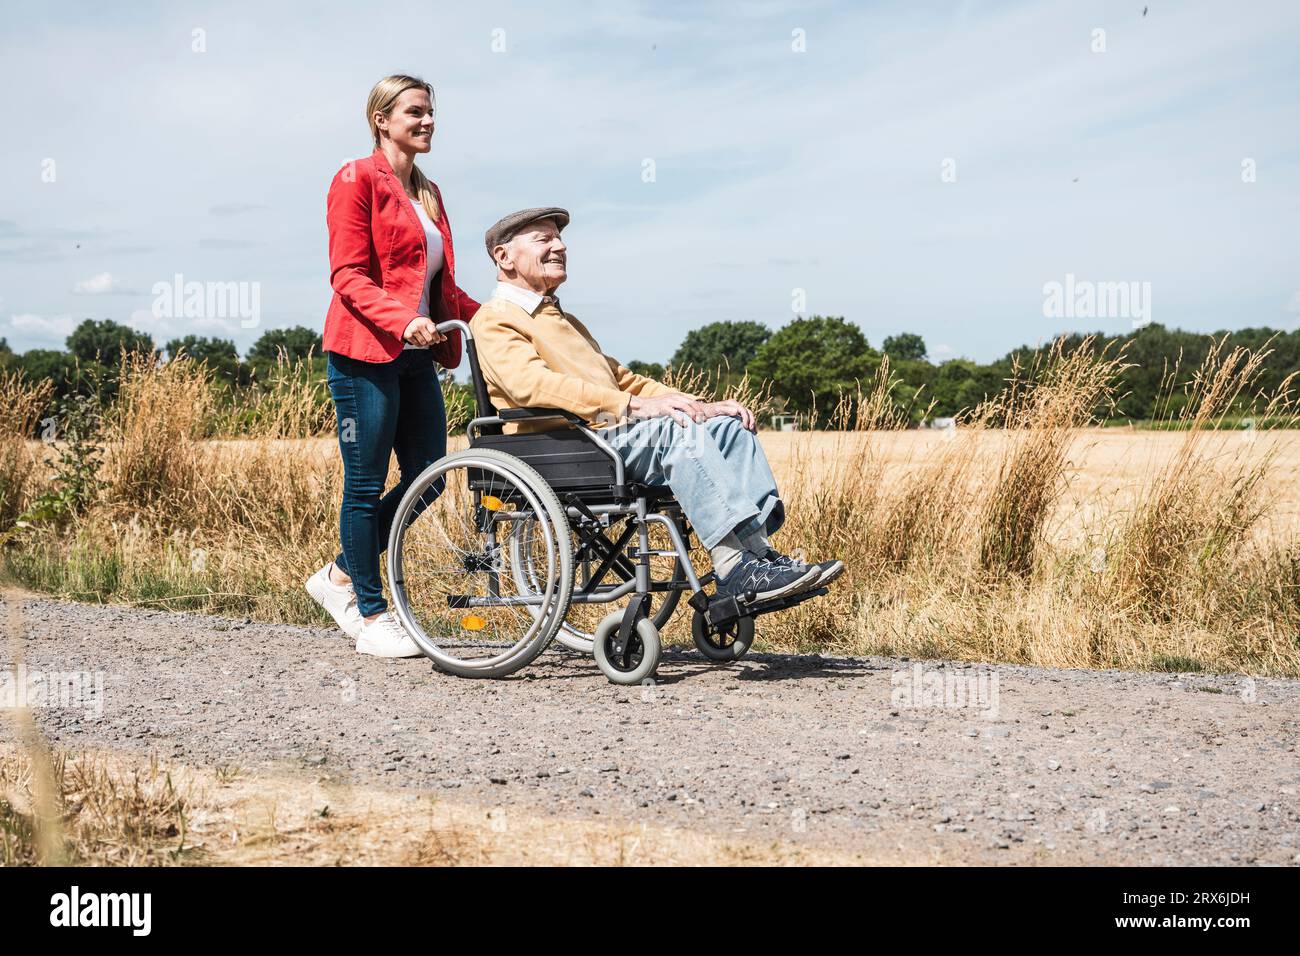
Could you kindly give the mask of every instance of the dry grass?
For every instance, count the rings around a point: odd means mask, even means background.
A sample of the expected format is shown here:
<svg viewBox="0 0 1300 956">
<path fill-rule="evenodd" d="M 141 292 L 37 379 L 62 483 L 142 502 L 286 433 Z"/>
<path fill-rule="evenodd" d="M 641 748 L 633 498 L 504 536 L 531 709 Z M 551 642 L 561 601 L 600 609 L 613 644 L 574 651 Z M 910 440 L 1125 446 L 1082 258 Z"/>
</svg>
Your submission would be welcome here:
<svg viewBox="0 0 1300 956">
<path fill-rule="evenodd" d="M 181 861 L 190 851 L 186 844 L 186 832 L 194 798 L 187 787 L 177 788 L 170 773 L 154 760 L 122 769 L 99 755 L 13 751 L 0 753 L 0 861 L 5 865 L 157 865 Z M 43 800 L 53 809 L 40 810 Z"/>
<path fill-rule="evenodd" d="M 1275 461 L 1276 445 L 1254 454 L 1240 454 L 1226 458 L 1205 453 L 1206 440 L 1257 376 L 1267 354 L 1236 349 L 1224 354 L 1222 341 L 1214 347 L 1183 390 L 1189 400 L 1171 419 L 1183 427 L 1181 445 L 1171 460 L 1152 471 L 1134 508 L 1123 520 L 1117 536 L 1118 560 L 1113 584 L 1165 614 L 1177 614 L 1180 607 L 1197 600 L 1186 585 L 1208 594 L 1207 580 L 1236 572 L 1251 532 L 1269 509 L 1262 483 Z M 1262 417 L 1281 421 L 1284 428 L 1296 425 L 1289 378 L 1275 395 L 1264 396 Z M 1254 431 L 1247 433 L 1247 442 L 1256 439 Z"/>
<path fill-rule="evenodd" d="M 313 359 L 310 353 L 304 359 L 290 360 L 281 349 L 276 365 L 258 387 L 241 391 L 235 404 L 222 407 L 212 418 L 206 433 L 212 436 L 270 439 L 289 439 L 331 434 L 334 427 L 334 411 L 326 382 L 313 375 Z"/>
<path fill-rule="evenodd" d="M 762 632 L 777 648 L 994 660 L 1064 667 L 1193 668 L 1300 674 L 1300 624 L 1295 523 L 1266 528 L 1263 520 L 1278 503 L 1265 489 L 1293 488 L 1296 474 L 1274 474 L 1280 457 L 1294 446 L 1295 432 L 1279 431 L 1235 435 L 1210 430 L 1257 376 L 1262 355 L 1214 353 L 1184 381 L 1173 373 L 1168 386 L 1184 400 L 1175 422 L 1185 430 L 1135 439 L 1174 449 L 1162 460 L 1136 469 L 1136 488 L 1121 496 L 1103 486 L 1083 501 L 1068 495 L 1084 444 L 1106 441 L 1079 430 L 1104 403 L 1123 360 L 1085 347 L 1067 355 L 1049 351 L 1044 365 L 1014 379 L 1000 398 L 969 415 L 961 428 L 937 436 L 881 432 L 794 436 L 785 454 L 778 454 L 790 517 L 781 539 L 811 558 L 842 557 L 849 571 L 830 596 L 773 619 Z M 1258 402 L 1277 424 L 1295 425 L 1290 385 Z M 905 444 L 912 454 L 900 461 L 896 448 Z"/>
<path fill-rule="evenodd" d="M 22 513 L 27 503 L 38 460 L 29 443 L 42 414 L 47 409 L 52 389 L 49 382 L 33 383 L 17 372 L 8 373 L 0 372 L 0 534 L 10 528 Z"/>
<path fill-rule="evenodd" d="M 213 408 L 212 378 L 205 366 L 185 359 L 159 365 L 152 354 L 123 354 L 118 398 L 107 421 L 108 443 L 106 470 L 109 500 L 123 509 L 156 520 L 166 520 L 167 516 L 186 511 L 197 481 L 200 440 Z"/>
<path fill-rule="evenodd" d="M 975 411 L 973 419 L 982 428 L 992 419 L 1000 420 L 1013 436 L 981 515 L 979 534 L 980 565 L 986 573 L 1030 575 L 1043 539 L 1044 526 L 1063 489 L 1065 456 L 1075 430 L 1090 423 L 1098 406 L 1111 397 L 1112 384 L 1126 366 L 1121 357 L 1094 353 L 1091 338 L 1070 354 L 1062 354 L 1060 341 L 1047 351 L 1036 353 L 1036 365 L 1025 372 L 1015 366 L 1006 394 Z"/>
<path fill-rule="evenodd" d="M 1277 427 L 1235 433 L 1213 429 L 1246 396 L 1272 425 L 1296 425 L 1290 384 L 1272 396 L 1252 393 L 1263 354 L 1214 350 L 1200 369 L 1169 373 L 1173 431 L 1087 430 L 1091 414 L 1104 407 L 1123 359 L 1087 345 L 1068 354 L 1050 350 L 1038 366 L 1019 371 L 1005 393 L 948 431 L 904 431 L 908 412 L 894 404 L 889 370 L 838 402 L 825 417 L 841 430 L 763 434 L 788 509 L 777 545 L 810 558 L 841 557 L 849 570 L 827 597 L 760 622 L 760 647 L 1010 661 L 1051 666 L 1157 668 L 1178 667 L 1300 675 L 1300 552 L 1295 531 L 1300 513 L 1296 432 Z M 32 587 L 77 598 L 211 610 L 279 621 L 329 623 L 302 591 L 301 582 L 335 552 L 342 477 L 335 441 L 278 438 L 294 415 L 263 415 L 265 433 L 248 440 L 200 440 L 207 411 L 203 372 L 181 362 L 158 368 L 136 368 L 124 381 L 124 401 L 114 414 L 105 499 L 66 532 L 33 530 L 4 552 L 6 572 Z M 671 640 L 689 640 L 689 612 L 682 609 L 666 631 Z M 765 393 L 742 380 L 735 396 L 762 409 Z M 301 395 L 276 407 L 308 407 Z"/>
</svg>

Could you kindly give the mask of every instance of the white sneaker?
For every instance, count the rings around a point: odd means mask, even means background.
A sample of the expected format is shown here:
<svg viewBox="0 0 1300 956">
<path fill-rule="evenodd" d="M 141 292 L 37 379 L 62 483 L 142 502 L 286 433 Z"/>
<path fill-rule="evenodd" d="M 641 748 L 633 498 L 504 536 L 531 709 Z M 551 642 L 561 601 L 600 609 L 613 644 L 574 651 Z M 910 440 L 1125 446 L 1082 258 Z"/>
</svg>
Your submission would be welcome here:
<svg viewBox="0 0 1300 956">
<path fill-rule="evenodd" d="M 356 652 L 386 658 L 421 657 L 423 653 L 390 611 L 385 611 L 371 623 L 363 622 L 362 629 L 356 643 Z"/>
<path fill-rule="evenodd" d="M 354 589 L 351 584 L 339 585 L 332 582 L 329 576 L 334 563 L 331 562 L 310 577 L 305 583 L 305 587 L 310 596 L 329 612 L 341 629 L 351 638 L 355 640 L 360 635 L 364 620 L 359 610 Z"/>
</svg>

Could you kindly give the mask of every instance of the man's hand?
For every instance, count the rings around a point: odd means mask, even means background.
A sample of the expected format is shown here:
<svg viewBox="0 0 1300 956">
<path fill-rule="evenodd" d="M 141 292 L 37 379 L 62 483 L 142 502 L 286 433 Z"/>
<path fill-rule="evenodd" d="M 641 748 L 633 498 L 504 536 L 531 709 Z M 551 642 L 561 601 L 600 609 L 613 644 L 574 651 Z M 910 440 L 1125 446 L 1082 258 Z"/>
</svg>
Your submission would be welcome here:
<svg viewBox="0 0 1300 956">
<path fill-rule="evenodd" d="M 735 400 L 726 400 L 710 403 L 704 403 L 706 418 L 721 416 L 730 416 L 739 418 L 744 428 L 752 432 L 756 432 L 756 421 L 753 412 Z"/>
<path fill-rule="evenodd" d="M 631 396 L 628 407 L 628 416 L 635 418 L 651 418 L 670 415 L 682 428 L 688 426 L 692 420 L 701 424 L 709 417 L 705 411 L 706 405 L 691 396 L 680 393 L 671 393 L 648 398 L 635 395 Z"/>
<path fill-rule="evenodd" d="M 428 316 L 418 316 L 409 323 L 403 334 L 403 339 L 413 345 L 426 347 L 445 341 L 447 336 L 437 330 L 436 325 Z"/>
<path fill-rule="evenodd" d="M 628 408 L 628 416 L 636 418 L 650 418 L 668 415 L 685 428 L 692 420 L 700 424 L 713 417 L 728 416 L 739 418 L 743 426 L 752 432 L 756 431 L 756 420 L 753 412 L 735 400 L 727 400 L 715 402 L 703 402 L 682 393 L 671 393 L 650 398 L 631 396 Z"/>
</svg>

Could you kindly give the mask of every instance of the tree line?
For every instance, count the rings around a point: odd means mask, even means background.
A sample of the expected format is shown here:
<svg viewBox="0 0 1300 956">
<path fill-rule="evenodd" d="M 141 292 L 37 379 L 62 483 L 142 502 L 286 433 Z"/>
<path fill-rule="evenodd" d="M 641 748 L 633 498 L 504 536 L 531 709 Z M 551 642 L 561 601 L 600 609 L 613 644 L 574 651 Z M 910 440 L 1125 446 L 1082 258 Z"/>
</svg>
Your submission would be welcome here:
<svg viewBox="0 0 1300 956">
<path fill-rule="evenodd" d="M 324 377 L 324 357 L 319 333 L 303 327 L 270 330 L 263 334 L 241 358 L 232 340 L 190 335 L 168 341 L 159 350 L 151 336 L 115 321 L 86 319 L 65 339 L 65 349 L 34 349 L 15 355 L 5 339 L 0 338 L 0 370 L 19 370 L 35 381 L 47 380 L 53 384 L 56 400 L 77 394 L 96 395 L 109 401 L 116 393 L 116 380 L 123 353 L 156 353 L 168 360 L 183 353 L 208 365 L 217 384 L 230 389 L 246 388 L 266 379 L 280 361 L 309 361 Z"/>
<path fill-rule="evenodd" d="M 842 317 L 816 315 L 796 319 L 776 331 L 753 321 L 714 322 L 688 333 L 668 364 L 708 371 L 715 383 L 725 387 L 748 375 L 751 381 L 766 381 L 787 412 L 804 413 L 833 406 L 838 395 L 875 380 L 887 358 L 887 374 L 894 380 L 893 401 L 913 419 L 953 416 L 999 394 L 1018 369 L 1030 368 L 1050 343 L 1022 346 L 987 364 L 961 358 L 933 361 L 921 335 L 905 332 L 883 338 L 878 349 L 871 346 L 861 328 Z M 1091 337 L 1095 348 L 1123 349 L 1128 366 L 1120 375 L 1115 406 L 1104 410 L 1111 420 L 1149 420 L 1177 410 L 1178 395 L 1170 402 L 1166 376 L 1177 373 L 1177 382 L 1183 382 L 1201 365 L 1213 343 L 1227 336 L 1227 346 L 1270 351 L 1255 388 L 1272 394 L 1290 374 L 1300 372 L 1300 329 L 1281 332 L 1266 327 L 1198 334 L 1151 323 L 1124 334 L 1074 333 L 1065 337 L 1061 348 L 1068 355 Z M 629 368 L 654 377 L 664 374 L 664 365 L 634 361 Z"/>
<path fill-rule="evenodd" d="M 872 346 L 859 326 L 841 317 L 815 315 L 796 319 L 775 331 L 755 321 L 718 321 L 688 332 L 668 364 L 678 372 L 688 368 L 703 374 L 714 389 L 724 389 L 748 375 L 751 382 L 767 382 L 778 407 L 799 415 L 833 405 L 838 395 L 875 380 L 887 358 L 895 402 L 918 422 L 923 417 L 950 417 L 998 394 L 1017 367 L 1031 366 L 1041 346 L 1022 346 L 987 364 L 961 358 L 933 361 L 921 336 L 905 332 L 883 338 L 878 348 Z M 217 384 L 230 391 L 257 387 L 270 380 L 279 362 L 306 362 L 313 377 L 324 378 L 325 370 L 320 333 L 300 326 L 266 331 L 241 357 L 233 341 L 193 335 L 172 339 L 159 348 L 150 336 L 114 321 L 85 319 L 68 337 L 63 350 L 33 349 L 18 355 L 0 338 L 0 370 L 20 370 L 33 380 L 53 382 L 56 400 L 83 393 L 111 401 L 122 352 L 156 353 L 167 361 L 183 353 L 208 365 Z M 1153 323 L 1116 337 L 1095 333 L 1096 341 L 1124 347 L 1129 366 L 1121 376 L 1118 401 L 1110 414 L 1113 419 L 1145 420 L 1160 416 L 1156 406 L 1164 378 L 1176 366 L 1188 374 L 1198 366 L 1214 340 L 1227 336 L 1228 345 L 1271 350 L 1257 387 L 1271 392 L 1300 367 L 1300 330 L 1281 332 L 1263 327 L 1208 334 L 1182 331 Z M 626 364 L 635 371 L 658 378 L 668 371 L 662 364 L 633 360 Z M 1075 333 L 1063 343 L 1067 352 L 1082 345 L 1087 334 Z M 464 390 L 444 375 L 445 388 Z"/>
</svg>

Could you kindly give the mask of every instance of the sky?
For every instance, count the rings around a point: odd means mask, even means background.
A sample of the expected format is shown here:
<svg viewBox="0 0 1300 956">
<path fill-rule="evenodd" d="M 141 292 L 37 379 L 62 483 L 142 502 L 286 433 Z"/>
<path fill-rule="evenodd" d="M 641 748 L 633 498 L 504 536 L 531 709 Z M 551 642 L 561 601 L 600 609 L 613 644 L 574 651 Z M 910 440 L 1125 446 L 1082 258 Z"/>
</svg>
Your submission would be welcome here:
<svg viewBox="0 0 1300 956">
<path fill-rule="evenodd" d="M 232 338 L 242 351 L 268 329 L 302 324 L 320 330 L 330 297 L 324 196 L 337 168 L 372 151 L 363 105 L 371 85 L 387 73 L 413 72 L 435 85 L 437 133 L 420 166 L 441 188 L 456 243 L 458 284 L 477 300 L 488 297 L 496 279 L 481 236 L 497 218 L 523 207 L 557 205 L 568 208 L 569 278 L 559 297 L 618 359 L 666 362 L 688 331 L 713 320 L 755 320 L 776 329 L 802 314 L 840 315 L 860 326 L 873 346 L 902 330 L 922 334 L 934 361 L 963 356 L 983 362 L 1065 331 L 1127 332 L 1143 320 L 1191 330 L 1300 327 L 1300 3 L 1137 2 L 687 3 L 426 3 L 384 8 L 354 3 L 4 3 L 0 42 L 0 183 L 0 334 L 15 351 L 58 347 L 81 319 L 113 319 L 150 333 L 158 344 L 189 333 Z M 1052 312 L 1047 287 L 1067 283 L 1131 283 L 1145 291 L 1143 311 Z M 255 310 L 216 305 L 177 311 L 158 304 L 179 275 L 181 283 L 237 283 Z"/>
</svg>

